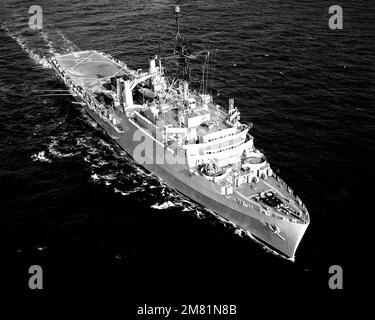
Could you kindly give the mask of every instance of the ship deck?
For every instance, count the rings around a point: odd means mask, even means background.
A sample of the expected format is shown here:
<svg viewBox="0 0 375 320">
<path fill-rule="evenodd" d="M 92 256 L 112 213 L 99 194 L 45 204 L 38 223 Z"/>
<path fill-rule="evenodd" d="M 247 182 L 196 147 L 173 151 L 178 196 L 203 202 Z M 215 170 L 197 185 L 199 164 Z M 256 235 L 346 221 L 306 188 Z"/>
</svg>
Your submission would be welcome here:
<svg viewBox="0 0 375 320">
<path fill-rule="evenodd" d="M 275 177 L 271 176 L 266 180 L 260 179 L 258 183 L 245 183 L 238 187 L 234 187 L 234 192 L 231 196 L 232 198 L 243 201 L 251 207 L 261 207 L 267 211 L 267 206 L 261 202 L 256 201 L 256 197 L 259 193 L 264 192 L 264 193 L 271 192 L 280 196 L 281 199 L 288 199 L 288 206 L 298 212 L 301 212 L 301 206 L 297 202 L 295 195 L 291 194 L 287 189 L 287 185 L 281 179 L 278 182 Z M 278 211 L 277 214 L 280 217 L 295 218 Z M 302 220 L 306 220 L 308 219 L 307 215 L 303 214 L 302 216 Z"/>
<path fill-rule="evenodd" d="M 200 125 L 196 127 L 198 131 L 198 135 L 201 136 L 205 135 L 209 133 L 215 132 L 219 130 L 226 129 L 231 127 L 226 122 L 226 116 L 222 110 L 216 111 L 213 106 L 209 105 L 210 119 L 217 119 L 217 128 L 213 127 L 212 129 L 205 125 Z M 158 120 L 166 123 L 167 124 L 171 124 L 175 129 L 181 126 L 178 121 L 178 115 L 176 109 L 172 109 L 160 115 Z M 184 127 L 182 123 L 181 127 Z"/>
<path fill-rule="evenodd" d="M 96 51 L 80 51 L 78 52 L 74 52 L 62 55 L 56 55 L 55 58 L 60 66 L 70 77 L 75 84 L 81 86 L 83 90 L 89 93 L 93 93 L 103 86 L 104 80 L 115 76 L 131 75 L 131 71 L 112 60 L 108 57 Z"/>
</svg>

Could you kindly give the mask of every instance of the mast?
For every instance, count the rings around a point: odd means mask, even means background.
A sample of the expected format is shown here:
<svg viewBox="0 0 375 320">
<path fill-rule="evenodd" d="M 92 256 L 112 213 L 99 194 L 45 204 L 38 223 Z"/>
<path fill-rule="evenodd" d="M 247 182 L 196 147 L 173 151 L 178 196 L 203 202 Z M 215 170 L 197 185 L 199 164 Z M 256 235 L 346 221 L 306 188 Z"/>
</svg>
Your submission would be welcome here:
<svg viewBox="0 0 375 320">
<path fill-rule="evenodd" d="M 176 45 L 174 50 L 174 54 L 178 55 L 178 67 L 179 65 L 178 75 L 181 79 L 188 82 L 189 80 L 189 70 L 188 61 L 189 51 L 186 45 L 186 40 L 181 36 L 180 31 L 180 21 L 181 15 L 180 8 L 179 6 L 175 6 L 176 28 Z"/>
<path fill-rule="evenodd" d="M 180 7 L 179 6 L 175 6 L 175 10 L 176 22 L 177 31 L 176 33 L 176 37 L 181 37 L 179 30 L 180 30 L 179 20 L 181 17 Z"/>
</svg>

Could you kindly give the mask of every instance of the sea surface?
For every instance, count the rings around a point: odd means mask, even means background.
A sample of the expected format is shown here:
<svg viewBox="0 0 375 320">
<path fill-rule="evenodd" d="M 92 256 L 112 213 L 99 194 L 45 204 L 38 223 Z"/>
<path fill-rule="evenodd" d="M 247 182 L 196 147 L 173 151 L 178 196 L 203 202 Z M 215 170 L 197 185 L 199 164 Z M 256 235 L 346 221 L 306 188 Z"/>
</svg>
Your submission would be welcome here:
<svg viewBox="0 0 375 320">
<path fill-rule="evenodd" d="M 375 4 L 371 1 L 340 1 L 344 14 L 344 30 L 331 30 L 328 25 L 330 1 L 271 0 L 191 1 L 148 0 L 118 1 L 38 0 L 43 10 L 43 30 L 31 30 L 28 25 L 30 0 L 0 0 L 0 61 L 0 256 L 2 268 L 2 287 L 12 293 L 25 295 L 88 292 L 98 295 L 132 296 L 142 303 L 162 298 L 187 302 L 194 298 L 197 303 L 243 303 L 242 308 L 246 310 L 246 300 L 267 291 L 267 298 L 276 301 L 295 299 L 303 292 L 328 293 L 328 267 L 339 264 L 344 270 L 344 291 L 365 280 L 357 270 L 366 270 L 365 259 L 369 254 L 365 247 L 374 231 L 368 219 L 374 214 L 375 94 L 374 72 L 375 36 Z M 284 259 L 205 209 L 167 187 L 156 177 L 142 170 L 91 121 L 72 97 L 63 95 L 43 95 L 43 90 L 65 89 L 49 67 L 48 59 L 55 53 L 67 53 L 77 50 L 99 50 L 112 54 L 134 69 L 147 68 L 149 58 L 156 53 L 170 56 L 174 47 L 175 25 L 173 6 L 181 3 L 181 32 L 187 39 L 193 52 L 211 48 L 215 53 L 215 72 L 209 85 L 217 100 L 226 108 L 228 98 L 233 97 L 241 113 L 241 121 L 255 123 L 252 131 L 256 146 L 264 152 L 272 166 L 304 201 L 310 213 L 311 223 L 297 251 L 295 263 Z M 28 267 L 35 264 L 42 266 L 44 273 L 44 289 L 36 293 L 28 289 Z M 193 66 L 195 86 L 200 76 L 200 66 Z"/>
</svg>

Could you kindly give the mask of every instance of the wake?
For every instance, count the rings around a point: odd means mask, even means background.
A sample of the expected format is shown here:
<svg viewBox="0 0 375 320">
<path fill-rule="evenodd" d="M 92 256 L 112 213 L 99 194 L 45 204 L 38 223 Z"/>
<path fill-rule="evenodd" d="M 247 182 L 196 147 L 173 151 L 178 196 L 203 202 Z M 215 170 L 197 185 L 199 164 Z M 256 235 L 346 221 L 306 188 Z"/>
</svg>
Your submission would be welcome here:
<svg viewBox="0 0 375 320">
<path fill-rule="evenodd" d="M 2 24 L 0 28 L 8 36 L 14 40 L 18 45 L 30 58 L 35 64 L 47 69 L 51 67 L 49 60 L 54 54 L 67 54 L 79 50 L 78 46 L 68 39 L 64 33 L 60 30 L 50 26 L 40 31 L 35 31 L 31 32 L 25 28 L 18 30 L 14 27 Z"/>
</svg>

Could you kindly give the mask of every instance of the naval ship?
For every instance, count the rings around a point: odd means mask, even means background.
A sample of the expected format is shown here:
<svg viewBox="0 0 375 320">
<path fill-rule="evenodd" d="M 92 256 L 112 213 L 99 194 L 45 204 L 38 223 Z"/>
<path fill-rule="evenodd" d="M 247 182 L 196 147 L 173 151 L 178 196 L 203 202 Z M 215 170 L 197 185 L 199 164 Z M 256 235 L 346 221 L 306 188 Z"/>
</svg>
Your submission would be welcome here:
<svg viewBox="0 0 375 320">
<path fill-rule="evenodd" d="M 102 129 L 143 168 L 159 177 L 168 186 L 207 208 L 257 239 L 274 251 L 289 259 L 294 260 L 296 250 L 310 222 L 308 211 L 302 201 L 282 179 L 272 169 L 264 154 L 254 146 L 254 138 L 249 132 L 253 124 L 240 123 L 240 110 L 235 106 L 233 98 L 229 99 L 228 106 L 224 107 L 216 103 L 212 94 L 207 93 L 207 69 L 203 67 L 202 84 L 199 90 L 193 90 L 189 81 L 189 60 L 197 57 L 190 53 L 185 40 L 180 33 L 180 8 L 176 5 L 175 10 L 177 30 L 175 47 L 173 53 L 177 61 L 178 71 L 174 77 L 169 76 L 164 68 L 163 58 L 157 55 L 149 59 L 148 70 L 133 70 L 123 62 L 106 53 L 93 50 L 72 52 L 68 54 L 55 54 L 50 60 L 50 64 L 69 92 Z M 205 65 L 210 60 L 210 51 L 205 51 Z"/>
</svg>

